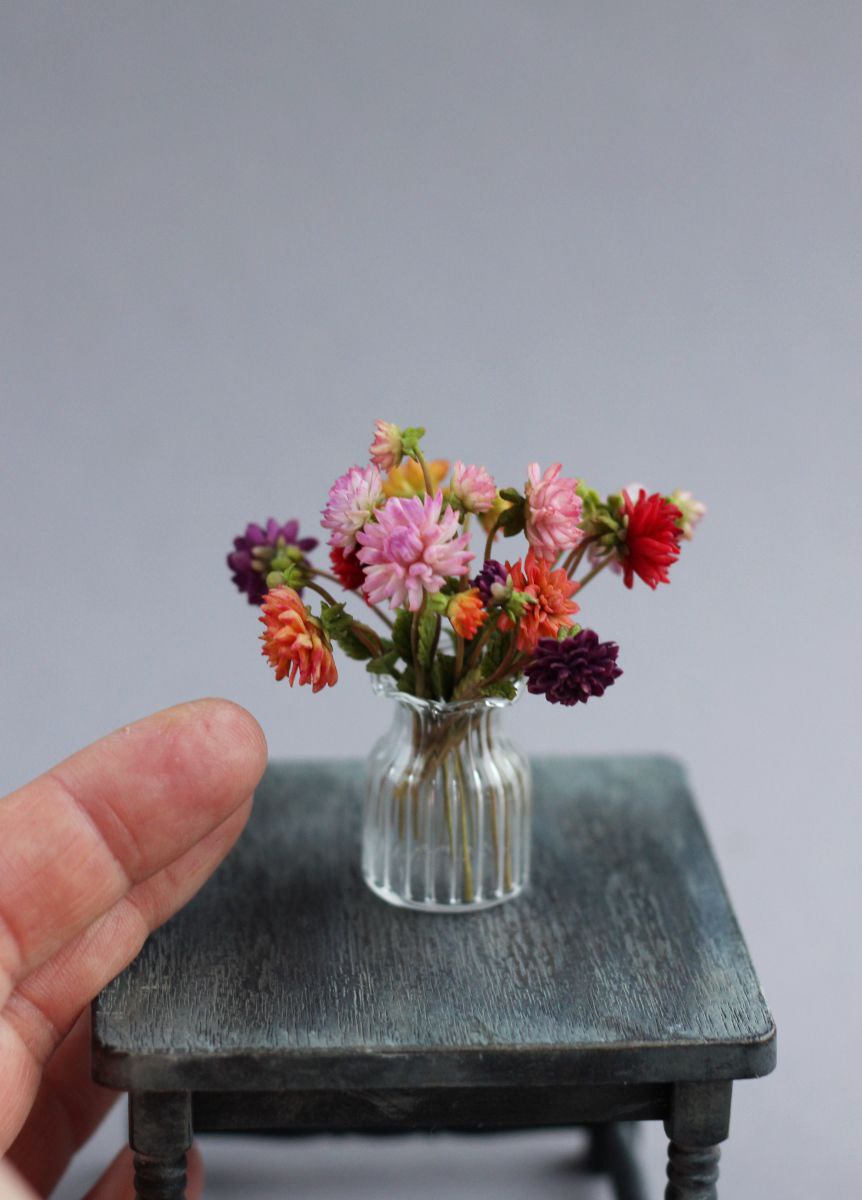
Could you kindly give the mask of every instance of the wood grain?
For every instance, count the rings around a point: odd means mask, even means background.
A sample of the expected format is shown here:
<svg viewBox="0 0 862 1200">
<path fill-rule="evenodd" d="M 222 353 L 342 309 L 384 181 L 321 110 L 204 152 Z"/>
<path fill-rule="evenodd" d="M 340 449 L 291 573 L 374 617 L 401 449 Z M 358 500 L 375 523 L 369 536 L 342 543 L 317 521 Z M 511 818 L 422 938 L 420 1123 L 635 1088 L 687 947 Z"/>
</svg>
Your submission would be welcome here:
<svg viewBox="0 0 862 1200">
<path fill-rule="evenodd" d="M 774 1027 L 680 767 L 664 757 L 548 759 L 535 762 L 535 826 L 532 882 L 525 896 L 498 908 L 467 916 L 424 915 L 389 907 L 370 893 L 359 875 L 359 833 L 363 766 L 355 761 L 271 764 L 259 788 L 251 821 L 234 853 L 192 904 L 152 937 L 134 963 L 106 988 L 94 1005 L 94 1075 L 102 1084 L 135 1089 L 260 1090 L 660 1082 L 764 1075 L 774 1066 Z"/>
</svg>

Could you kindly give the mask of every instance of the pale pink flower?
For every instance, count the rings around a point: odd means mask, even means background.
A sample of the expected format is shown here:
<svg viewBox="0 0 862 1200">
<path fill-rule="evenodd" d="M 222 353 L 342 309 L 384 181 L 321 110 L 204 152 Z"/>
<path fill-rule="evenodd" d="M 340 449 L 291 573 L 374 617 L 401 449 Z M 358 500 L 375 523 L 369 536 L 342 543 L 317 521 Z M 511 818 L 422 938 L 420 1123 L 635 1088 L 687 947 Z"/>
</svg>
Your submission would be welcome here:
<svg viewBox="0 0 862 1200">
<path fill-rule="evenodd" d="M 332 531 L 329 540 L 331 546 L 351 550 L 355 547 L 357 534 L 374 514 L 375 507 L 383 498 L 382 478 L 374 465 L 364 468 L 354 467 L 337 479 L 330 489 L 326 507 L 323 511 L 322 525 Z"/>
<path fill-rule="evenodd" d="M 651 495 L 651 490 L 644 484 L 638 482 L 634 482 L 629 484 L 622 489 L 622 494 L 624 498 L 627 496 L 633 504 L 637 503 L 641 490 Z"/>
<path fill-rule="evenodd" d="M 582 503 L 576 491 L 578 481 L 560 476 L 561 464 L 553 464 L 542 476 L 538 463 L 531 463 L 528 469 L 528 480 L 525 491 L 527 501 L 525 530 L 527 538 L 537 558 L 553 563 L 561 553 L 572 549 L 582 540 L 583 534 L 579 524 L 582 510 Z"/>
<path fill-rule="evenodd" d="M 691 540 L 695 528 L 707 511 L 706 506 L 703 502 L 696 500 L 690 491 L 676 490 L 670 497 L 670 501 L 680 510 L 680 518 L 678 524 L 684 539 Z"/>
<path fill-rule="evenodd" d="M 466 574 L 471 557 L 468 536 L 460 532 L 458 513 L 448 506 L 443 510 L 443 493 L 439 490 L 434 497 L 391 498 L 376 512 L 376 519 L 356 534 L 361 549 L 356 553 L 365 571 L 364 594 L 373 604 L 388 599 L 393 609 L 406 606 L 410 611 L 417 611 L 422 605 L 424 593 L 434 593 L 441 589 L 447 577 L 460 577 Z"/>
<path fill-rule="evenodd" d="M 387 472 L 399 465 L 403 457 L 401 429 L 397 425 L 378 419 L 375 423 L 375 435 L 369 450 L 372 462 L 380 471 Z"/>
<path fill-rule="evenodd" d="M 494 480 L 484 467 L 464 464 L 460 459 L 454 465 L 451 492 L 462 504 L 467 512 L 481 513 L 490 510 L 494 504 L 497 490 Z"/>
</svg>

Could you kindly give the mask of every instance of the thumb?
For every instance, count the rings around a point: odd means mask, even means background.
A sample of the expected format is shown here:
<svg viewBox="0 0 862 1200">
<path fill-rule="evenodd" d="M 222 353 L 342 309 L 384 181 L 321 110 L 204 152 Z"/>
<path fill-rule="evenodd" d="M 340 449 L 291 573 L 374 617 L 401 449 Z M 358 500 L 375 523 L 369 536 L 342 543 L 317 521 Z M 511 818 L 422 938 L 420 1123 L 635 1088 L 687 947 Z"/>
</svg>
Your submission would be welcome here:
<svg viewBox="0 0 862 1200">
<path fill-rule="evenodd" d="M 130 1149 L 124 1148 L 116 1157 L 83 1200 L 135 1200 L 133 1157 Z M 200 1200 L 203 1190 L 203 1165 L 199 1152 L 193 1146 L 187 1156 L 187 1182 L 184 1194 L 186 1200 Z M 29 1200 L 28 1194 L 21 1192 L 21 1200 Z M 10 1193 L 10 1199 L 18 1200 L 16 1193 Z M 5 1200 L 1 1190 L 0 1200 Z"/>
</svg>

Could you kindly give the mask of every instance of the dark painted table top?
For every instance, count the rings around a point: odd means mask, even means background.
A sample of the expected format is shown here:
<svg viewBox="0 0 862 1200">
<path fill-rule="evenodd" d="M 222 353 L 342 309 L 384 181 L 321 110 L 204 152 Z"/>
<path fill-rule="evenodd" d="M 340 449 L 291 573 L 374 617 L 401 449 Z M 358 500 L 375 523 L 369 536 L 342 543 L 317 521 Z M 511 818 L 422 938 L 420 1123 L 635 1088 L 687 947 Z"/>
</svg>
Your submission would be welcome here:
<svg viewBox="0 0 862 1200">
<path fill-rule="evenodd" d="M 127 1088 L 226 1090 L 645 1082 L 745 1077 L 767 1073 L 775 1065 L 773 1025 L 680 767 L 668 758 L 543 759 L 535 762 L 535 824 L 532 883 L 524 896 L 482 914 L 439 916 L 394 909 L 376 898 L 361 881 L 358 858 L 363 765 L 352 761 L 271 764 L 258 790 L 253 816 L 237 848 L 191 905 L 151 937 L 134 963 L 106 988 L 94 1004 L 94 1075 L 104 1083 Z"/>
</svg>

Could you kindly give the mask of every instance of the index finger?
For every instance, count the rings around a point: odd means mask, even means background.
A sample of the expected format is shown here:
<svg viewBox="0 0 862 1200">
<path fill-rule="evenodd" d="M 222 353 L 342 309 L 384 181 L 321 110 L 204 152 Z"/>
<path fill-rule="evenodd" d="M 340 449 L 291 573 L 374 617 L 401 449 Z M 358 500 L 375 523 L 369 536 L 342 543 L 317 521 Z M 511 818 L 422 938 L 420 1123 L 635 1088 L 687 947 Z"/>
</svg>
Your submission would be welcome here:
<svg viewBox="0 0 862 1200">
<path fill-rule="evenodd" d="M 31 783 L 0 800 L 0 1008 L 16 983 L 113 905 L 134 886 L 180 856 L 246 801 L 262 774 L 266 758 L 265 739 L 256 721 L 243 709 L 226 701 L 204 700 L 180 705 L 118 730 L 76 754 Z"/>
</svg>

